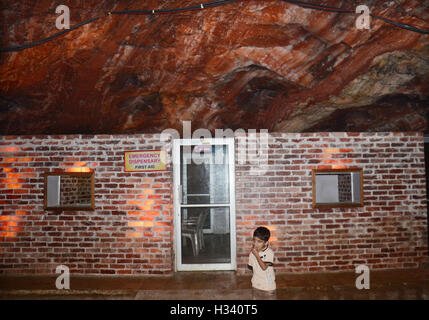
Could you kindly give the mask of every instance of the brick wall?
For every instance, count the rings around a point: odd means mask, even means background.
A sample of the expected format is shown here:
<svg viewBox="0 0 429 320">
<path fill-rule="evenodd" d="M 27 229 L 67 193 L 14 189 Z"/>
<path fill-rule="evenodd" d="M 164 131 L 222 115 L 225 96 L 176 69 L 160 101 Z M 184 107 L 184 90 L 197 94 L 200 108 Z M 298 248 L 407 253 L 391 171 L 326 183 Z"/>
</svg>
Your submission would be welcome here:
<svg viewBox="0 0 429 320">
<path fill-rule="evenodd" d="M 172 243 L 171 166 L 168 171 L 145 173 L 124 173 L 124 151 L 147 150 L 159 149 L 162 145 L 158 135 L 147 135 L 47 136 L 34 136 L 0 137 L 0 273 L 55 273 L 55 268 L 61 264 L 67 265 L 72 273 L 93 274 L 157 274 L 170 273 L 172 269 Z M 43 210 L 43 172 L 56 171 L 95 171 L 95 211 L 64 211 L 60 213 Z"/>
<path fill-rule="evenodd" d="M 305 272 L 332 271 L 354 269 L 356 265 L 365 264 L 371 269 L 416 268 L 427 259 L 427 217 L 423 135 L 419 133 L 272 133 L 268 146 L 268 165 L 261 175 L 249 175 L 250 164 L 236 165 L 237 243 L 237 262 L 239 271 L 244 272 L 248 257 L 252 230 L 259 225 L 266 225 L 272 232 L 272 247 L 277 258 L 275 264 L 276 272 Z M 365 206 L 356 208 L 312 209 L 312 187 L 311 170 L 317 168 L 363 168 Z M 236 140 L 237 147 L 245 143 L 246 137 L 240 135 Z"/>
<path fill-rule="evenodd" d="M 272 231 L 272 246 L 276 256 L 276 272 L 298 272 L 331 271 L 354 269 L 357 264 L 366 264 L 371 268 L 414 268 L 427 259 L 427 237 L 425 175 L 423 145 L 423 135 L 419 133 L 272 133 L 268 146 L 268 163 L 260 175 L 249 175 L 250 165 L 236 163 L 237 252 L 238 272 L 245 273 L 252 231 L 257 226 L 266 224 Z M 164 172 L 140 173 L 123 172 L 123 151 L 161 149 L 159 135 L 141 135 L 5 136 L 0 138 L 0 273 L 23 273 L 52 274 L 60 263 L 69 266 L 72 273 L 87 274 L 164 274 L 174 271 L 172 187 L 172 165 Z M 365 206 L 360 208 L 312 209 L 311 168 L 356 167 L 363 168 Z M 43 210 L 43 172 L 54 171 L 95 171 L 95 211 L 64 211 L 60 213 Z M 246 136 L 236 135 L 236 157 Z"/>
</svg>

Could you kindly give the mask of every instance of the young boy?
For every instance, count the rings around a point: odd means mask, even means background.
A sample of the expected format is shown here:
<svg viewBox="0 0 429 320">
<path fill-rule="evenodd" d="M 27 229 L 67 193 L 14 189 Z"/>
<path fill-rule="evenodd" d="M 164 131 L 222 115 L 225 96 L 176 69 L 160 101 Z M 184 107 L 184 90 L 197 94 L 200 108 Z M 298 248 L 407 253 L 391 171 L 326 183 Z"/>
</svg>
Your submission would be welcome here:
<svg viewBox="0 0 429 320">
<path fill-rule="evenodd" d="M 275 298 L 276 292 L 275 276 L 273 267 L 274 257 L 273 251 L 268 246 L 268 241 L 270 237 L 270 231 L 264 227 L 259 227 L 254 231 L 253 238 L 253 244 L 251 252 L 249 256 L 248 268 L 253 271 L 252 284 L 254 299 L 271 299 Z"/>
</svg>

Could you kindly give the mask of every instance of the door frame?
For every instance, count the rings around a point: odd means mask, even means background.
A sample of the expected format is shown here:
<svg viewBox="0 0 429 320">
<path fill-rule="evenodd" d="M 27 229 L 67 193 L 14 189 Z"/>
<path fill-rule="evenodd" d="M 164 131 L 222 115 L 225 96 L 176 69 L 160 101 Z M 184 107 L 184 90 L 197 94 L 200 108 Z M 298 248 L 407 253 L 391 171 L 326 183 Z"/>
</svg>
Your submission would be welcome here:
<svg viewBox="0 0 429 320">
<path fill-rule="evenodd" d="M 173 139 L 173 146 L 172 154 L 173 162 L 173 205 L 174 209 L 173 224 L 173 245 L 175 256 L 175 271 L 206 271 L 229 270 L 237 270 L 236 255 L 236 233 L 235 180 L 235 151 L 234 138 L 203 138 L 201 139 Z M 180 181 L 181 164 L 180 161 L 180 146 L 205 145 L 224 145 L 228 145 L 229 181 L 230 186 L 229 191 L 230 200 L 229 204 L 210 205 L 193 205 L 197 207 L 202 206 L 229 207 L 230 247 L 231 263 L 192 264 L 182 264 L 182 254 L 181 250 L 182 244 L 180 216 L 181 212 Z"/>
</svg>

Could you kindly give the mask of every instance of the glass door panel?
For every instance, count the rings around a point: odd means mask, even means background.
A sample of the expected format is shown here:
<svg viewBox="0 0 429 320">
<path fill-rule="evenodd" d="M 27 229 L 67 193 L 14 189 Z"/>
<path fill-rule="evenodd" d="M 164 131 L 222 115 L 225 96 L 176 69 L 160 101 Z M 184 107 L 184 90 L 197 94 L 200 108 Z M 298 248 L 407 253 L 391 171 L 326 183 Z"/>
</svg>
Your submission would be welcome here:
<svg viewBox="0 0 429 320">
<path fill-rule="evenodd" d="M 174 171 L 175 195 L 176 265 L 178 270 L 232 270 L 236 269 L 235 248 L 235 217 L 233 163 L 233 149 L 234 143 L 233 139 L 210 139 L 210 143 L 201 144 L 200 140 L 182 139 L 184 140 L 175 140 L 173 155 L 175 160 Z"/>
<path fill-rule="evenodd" d="M 229 183 L 228 160 L 228 150 L 226 145 L 212 145 L 210 146 L 204 145 L 205 149 L 201 148 L 202 146 L 197 145 L 195 146 L 181 146 L 181 174 L 180 179 L 182 198 L 181 200 L 182 204 L 222 204 L 229 203 Z"/>
<path fill-rule="evenodd" d="M 182 208 L 181 221 L 182 247 L 182 264 L 202 264 L 225 263 L 231 263 L 229 216 L 229 207 L 193 207 L 191 208 Z M 205 233 L 202 229 L 205 221 L 209 221 L 212 214 L 213 218 L 213 231 Z M 199 222 L 201 225 L 200 229 L 198 226 Z"/>
</svg>

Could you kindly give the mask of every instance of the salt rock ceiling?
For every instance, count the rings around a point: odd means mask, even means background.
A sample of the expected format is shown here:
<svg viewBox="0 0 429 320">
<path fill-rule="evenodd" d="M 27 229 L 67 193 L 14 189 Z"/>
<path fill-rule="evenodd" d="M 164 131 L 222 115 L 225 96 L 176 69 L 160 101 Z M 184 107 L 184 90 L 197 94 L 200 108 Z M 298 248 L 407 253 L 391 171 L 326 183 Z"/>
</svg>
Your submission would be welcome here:
<svg viewBox="0 0 429 320">
<path fill-rule="evenodd" d="M 277 0 L 269 1 L 240 1 L 219 7 L 166 15 L 104 15 L 108 11 L 186 7 L 199 1 L 115 1 L 107 0 L 61 1 L 42 0 L 38 1 L 1 1 L 1 48 L 39 40 L 57 33 L 55 8 L 61 4 L 69 5 L 71 26 L 96 16 L 101 18 L 42 45 L 20 51 L 0 53 L 0 134 L 71 134 L 160 132 L 168 127 L 182 130 L 182 120 L 192 120 L 192 128 L 265 129 L 284 132 L 335 131 L 428 131 L 429 89 L 429 39 L 427 35 L 409 31 L 371 18 L 371 30 L 358 30 L 355 26 L 356 16 L 311 10 Z M 392 1 L 365 1 L 372 13 L 428 30 L 429 14 L 429 1 L 400 0 Z M 312 1 L 322 4 L 354 10 L 362 1 Z"/>
</svg>

